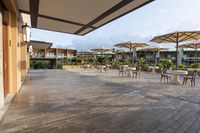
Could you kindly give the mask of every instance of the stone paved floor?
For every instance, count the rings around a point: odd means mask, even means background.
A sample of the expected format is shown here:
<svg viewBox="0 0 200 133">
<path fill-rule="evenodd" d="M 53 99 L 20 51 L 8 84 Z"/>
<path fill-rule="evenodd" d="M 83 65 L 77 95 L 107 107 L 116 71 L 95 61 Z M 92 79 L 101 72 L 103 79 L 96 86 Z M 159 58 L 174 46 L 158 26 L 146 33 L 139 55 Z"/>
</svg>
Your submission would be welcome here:
<svg viewBox="0 0 200 133">
<path fill-rule="evenodd" d="M 108 73 L 101 73 L 91 70 L 73 70 L 69 71 L 59 70 L 35 70 L 30 72 L 29 76 L 24 85 L 20 93 L 18 94 L 9 108 L 0 127 L 0 133 L 83 133 L 200 133 L 200 80 L 198 79 L 197 87 L 191 88 L 189 84 L 183 87 L 180 85 L 172 85 L 159 82 L 159 75 L 142 73 L 141 78 L 138 79 L 118 76 L 116 71 L 112 71 Z"/>
</svg>

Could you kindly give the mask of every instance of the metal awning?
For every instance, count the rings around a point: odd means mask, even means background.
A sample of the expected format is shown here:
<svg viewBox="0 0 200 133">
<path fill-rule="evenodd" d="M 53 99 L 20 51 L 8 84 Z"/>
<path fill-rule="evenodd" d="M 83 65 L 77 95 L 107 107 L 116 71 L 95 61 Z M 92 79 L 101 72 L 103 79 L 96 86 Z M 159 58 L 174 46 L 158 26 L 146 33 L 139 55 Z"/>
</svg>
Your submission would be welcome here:
<svg viewBox="0 0 200 133">
<path fill-rule="evenodd" d="M 27 44 L 32 45 L 32 48 L 41 49 L 47 49 L 51 47 L 53 45 L 51 44 L 53 43 L 40 41 L 32 40 Z"/>
<path fill-rule="evenodd" d="M 149 3 L 155 0 L 17 0 L 20 12 L 30 14 L 31 18 L 31 27 L 36 28 L 49 30 L 68 33 L 80 35 L 84 35 L 110 22 L 116 19 Z"/>
</svg>

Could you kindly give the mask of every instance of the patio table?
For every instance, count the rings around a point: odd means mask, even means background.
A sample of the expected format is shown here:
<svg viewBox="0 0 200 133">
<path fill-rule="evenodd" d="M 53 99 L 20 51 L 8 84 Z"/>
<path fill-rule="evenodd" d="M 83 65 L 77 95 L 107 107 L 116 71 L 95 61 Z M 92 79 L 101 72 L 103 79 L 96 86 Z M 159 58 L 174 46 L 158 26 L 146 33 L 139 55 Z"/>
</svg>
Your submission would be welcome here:
<svg viewBox="0 0 200 133">
<path fill-rule="evenodd" d="M 108 72 L 111 67 L 111 65 L 106 65 L 106 71 Z"/>
<path fill-rule="evenodd" d="M 194 70 L 199 71 L 200 71 L 200 68 L 188 68 L 188 71 L 196 71 Z"/>
<path fill-rule="evenodd" d="M 90 69 L 92 65 L 86 65 L 84 66 L 88 69 Z"/>
<path fill-rule="evenodd" d="M 98 70 L 99 68 L 101 73 L 102 72 L 105 70 L 106 66 L 97 66 Z"/>
<path fill-rule="evenodd" d="M 152 73 L 155 73 L 155 69 L 158 69 L 160 67 L 153 66 L 149 66 L 150 69 L 152 69 Z"/>
<path fill-rule="evenodd" d="M 129 67 L 125 70 L 128 72 L 127 75 L 128 77 L 132 77 L 133 75 L 132 71 L 137 69 L 133 67 Z"/>
<path fill-rule="evenodd" d="M 180 75 L 187 75 L 188 73 L 188 71 L 178 70 L 167 70 L 167 72 L 165 73 L 173 75 L 173 80 L 172 78 L 171 84 L 174 84 L 179 85 L 180 83 Z"/>
</svg>

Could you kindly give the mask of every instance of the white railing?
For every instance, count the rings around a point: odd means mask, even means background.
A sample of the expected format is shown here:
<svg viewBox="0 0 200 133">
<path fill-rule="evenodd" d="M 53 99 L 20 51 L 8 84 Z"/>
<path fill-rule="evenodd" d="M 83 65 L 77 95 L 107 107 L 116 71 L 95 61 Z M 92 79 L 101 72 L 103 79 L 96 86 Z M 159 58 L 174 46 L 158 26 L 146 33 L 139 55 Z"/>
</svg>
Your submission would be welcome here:
<svg viewBox="0 0 200 133">
<path fill-rule="evenodd" d="M 195 57 L 185 57 L 182 59 L 189 60 L 195 60 Z M 197 60 L 200 60 L 200 57 L 196 57 Z"/>
</svg>

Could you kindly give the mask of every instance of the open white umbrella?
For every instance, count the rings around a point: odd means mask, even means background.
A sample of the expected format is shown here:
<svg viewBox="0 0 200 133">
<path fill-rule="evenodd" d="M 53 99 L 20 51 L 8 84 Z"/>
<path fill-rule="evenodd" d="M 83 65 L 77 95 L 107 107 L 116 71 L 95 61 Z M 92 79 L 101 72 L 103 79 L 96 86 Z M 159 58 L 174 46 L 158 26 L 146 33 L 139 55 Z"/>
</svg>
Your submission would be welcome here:
<svg viewBox="0 0 200 133">
<path fill-rule="evenodd" d="M 200 31 L 183 31 L 179 32 L 176 32 L 167 34 L 154 37 L 151 41 L 153 42 L 162 43 L 176 43 L 176 71 L 178 68 L 178 47 L 180 42 L 189 41 L 196 40 L 200 39 Z"/>
<path fill-rule="evenodd" d="M 83 54 L 88 60 L 92 54 L 93 56 L 95 52 L 96 51 L 87 50 L 88 51 L 84 51 L 80 54 Z"/>
<path fill-rule="evenodd" d="M 137 51 L 148 51 L 155 52 L 156 56 L 158 53 L 158 56 L 160 51 L 164 51 L 168 50 L 168 48 L 158 47 L 150 46 L 139 50 Z M 156 60 L 155 62 L 157 62 L 157 57 Z"/>
<path fill-rule="evenodd" d="M 190 48 L 195 49 L 195 62 L 197 62 L 197 49 L 199 49 L 200 47 L 200 41 L 198 41 L 200 40 L 189 43 L 178 46 L 180 48 Z"/>
<path fill-rule="evenodd" d="M 149 44 L 138 42 L 134 42 L 128 41 L 130 42 L 119 43 L 113 46 L 116 46 L 114 47 L 124 48 L 128 48 L 130 51 L 130 56 L 133 60 L 134 57 L 133 57 L 135 53 L 134 52 L 136 51 L 133 51 L 132 57 L 131 55 L 132 49 L 145 47 L 150 45 L 147 45 Z"/>
<path fill-rule="evenodd" d="M 102 56 L 104 52 L 112 51 L 112 49 L 110 48 L 100 47 L 102 48 L 95 48 L 90 50 L 92 51 L 96 51 L 101 53 L 101 57 Z"/>
</svg>

